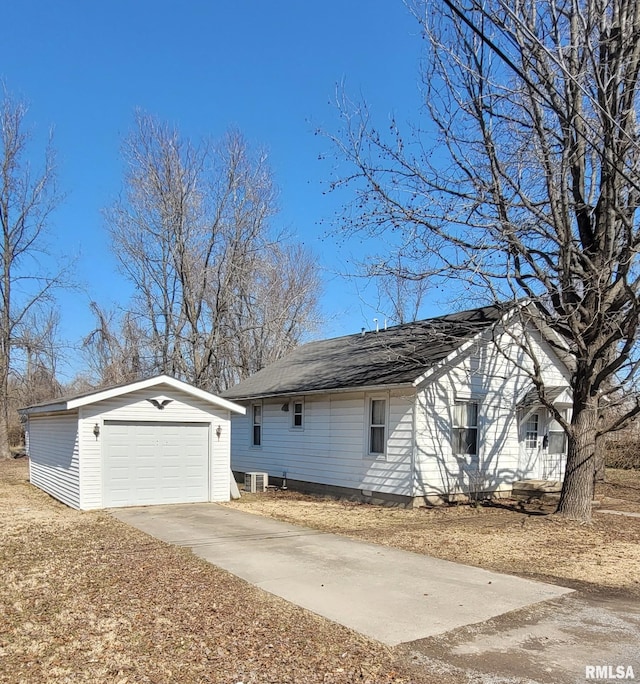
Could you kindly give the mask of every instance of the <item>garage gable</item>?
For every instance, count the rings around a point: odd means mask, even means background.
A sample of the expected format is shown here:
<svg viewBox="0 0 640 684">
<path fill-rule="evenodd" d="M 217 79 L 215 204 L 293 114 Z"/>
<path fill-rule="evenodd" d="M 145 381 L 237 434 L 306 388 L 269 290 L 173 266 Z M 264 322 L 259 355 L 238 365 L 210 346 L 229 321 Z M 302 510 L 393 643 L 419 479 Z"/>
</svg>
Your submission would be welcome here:
<svg viewBox="0 0 640 684">
<path fill-rule="evenodd" d="M 33 405 L 19 411 L 27 415 L 34 415 L 40 413 L 49 413 L 73 410 L 78 408 L 143 390 L 149 390 L 164 385 L 218 407 L 223 408 L 235 413 L 245 414 L 245 409 L 237 404 L 223 398 L 167 375 L 161 375 L 147 379 L 128 383 L 104 389 L 95 390 L 71 397 L 59 398 Z"/>
</svg>

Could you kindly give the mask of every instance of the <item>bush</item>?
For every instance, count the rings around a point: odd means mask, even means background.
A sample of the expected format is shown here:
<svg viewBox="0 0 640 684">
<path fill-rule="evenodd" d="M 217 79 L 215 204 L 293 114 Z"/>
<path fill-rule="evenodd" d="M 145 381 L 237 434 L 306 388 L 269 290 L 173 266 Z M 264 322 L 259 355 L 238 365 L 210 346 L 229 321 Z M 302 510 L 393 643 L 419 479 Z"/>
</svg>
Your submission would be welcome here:
<svg viewBox="0 0 640 684">
<path fill-rule="evenodd" d="M 605 467 L 631 470 L 640 470 L 640 437 L 630 437 L 626 439 L 617 439 L 608 441 L 605 447 Z"/>
</svg>

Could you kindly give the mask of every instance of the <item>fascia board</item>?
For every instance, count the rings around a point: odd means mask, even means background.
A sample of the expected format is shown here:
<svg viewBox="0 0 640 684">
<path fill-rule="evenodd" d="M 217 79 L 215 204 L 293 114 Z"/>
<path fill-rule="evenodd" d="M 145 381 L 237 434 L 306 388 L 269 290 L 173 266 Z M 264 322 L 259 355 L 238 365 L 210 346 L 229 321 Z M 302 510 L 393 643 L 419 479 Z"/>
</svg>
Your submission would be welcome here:
<svg viewBox="0 0 640 684">
<path fill-rule="evenodd" d="M 454 361 L 456 357 L 462 354 L 472 346 L 481 337 L 485 337 L 488 333 L 500 329 L 505 330 L 511 322 L 518 314 L 517 309 L 523 309 L 531 304 L 528 302 L 518 302 L 515 308 L 508 311 L 497 321 L 490 328 L 481 331 L 454 351 L 444 359 L 436 364 L 419 377 L 413 383 L 416 387 L 426 382 L 431 376 L 437 372 L 445 365 L 450 364 Z M 558 341 L 559 346 L 563 346 L 567 349 L 566 344 L 556 332 L 549 328 Z M 533 323 L 532 327 L 541 337 L 544 341 L 544 335 L 538 328 L 533 318 Z M 554 353 L 566 368 L 567 364 L 561 359 L 558 350 Z"/>
<path fill-rule="evenodd" d="M 103 390 L 92 394 L 68 401 L 66 405 L 67 409 L 72 409 L 124 395 L 135 391 L 142 390 L 162 384 L 165 384 L 216 406 L 241 414 L 246 412 L 244 408 L 232 402 L 195 387 L 166 375 L 162 375 L 152 378 L 132 383 L 121 387 Z M 46 410 L 52 410 L 48 406 Z"/>
<path fill-rule="evenodd" d="M 43 414 L 52 414 L 65 412 L 71 410 L 67 402 L 59 402 L 30 408 L 19 409 L 18 411 L 19 415 L 32 416 Z"/>
<path fill-rule="evenodd" d="M 407 383 L 399 383 L 379 385 L 358 386 L 338 388 L 314 390 L 308 390 L 300 389 L 279 393 L 264 393 L 240 397 L 236 397 L 235 400 L 248 402 L 269 399 L 284 399 L 289 398 L 335 394 L 354 393 L 366 393 L 387 391 L 391 391 L 401 389 L 413 389 L 413 383 L 405 382 Z"/>
<path fill-rule="evenodd" d="M 458 357 L 463 354 L 477 342 L 478 338 L 482 337 L 487 331 L 480 331 L 475 336 L 468 340 L 452 352 L 446 357 L 431 367 L 424 373 L 415 380 L 412 383 L 414 387 L 418 387 L 426 382 L 444 366 L 449 365 Z"/>
</svg>

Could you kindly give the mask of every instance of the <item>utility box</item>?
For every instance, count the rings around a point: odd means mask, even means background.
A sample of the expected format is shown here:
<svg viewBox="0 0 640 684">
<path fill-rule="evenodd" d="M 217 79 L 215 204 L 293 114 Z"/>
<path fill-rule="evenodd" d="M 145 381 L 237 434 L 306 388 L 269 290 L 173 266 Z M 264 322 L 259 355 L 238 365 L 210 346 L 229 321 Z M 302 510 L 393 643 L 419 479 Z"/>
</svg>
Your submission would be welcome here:
<svg viewBox="0 0 640 684">
<path fill-rule="evenodd" d="M 267 490 L 268 484 L 268 473 L 262 472 L 245 472 L 244 490 L 253 493 L 263 492 Z"/>
</svg>

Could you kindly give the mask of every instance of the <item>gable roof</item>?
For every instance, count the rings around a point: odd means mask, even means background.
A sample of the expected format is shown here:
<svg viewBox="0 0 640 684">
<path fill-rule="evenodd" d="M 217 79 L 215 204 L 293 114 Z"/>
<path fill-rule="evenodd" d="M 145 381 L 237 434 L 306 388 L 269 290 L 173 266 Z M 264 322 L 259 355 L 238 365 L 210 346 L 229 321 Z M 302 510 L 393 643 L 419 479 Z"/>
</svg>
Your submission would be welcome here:
<svg viewBox="0 0 640 684">
<path fill-rule="evenodd" d="M 227 409 L 234 412 L 245 414 L 245 409 L 228 400 L 200 389 L 167 375 L 160 375 L 151 378 L 87 392 L 68 397 L 57 398 L 20 409 L 20 414 L 29 415 L 41 413 L 53 413 L 73 410 L 80 407 L 140 390 L 147 389 L 160 385 L 167 385 L 218 407 Z"/>
<path fill-rule="evenodd" d="M 570 387 L 566 386 L 547 386 L 545 389 L 545 394 L 548 401 L 553 404 L 564 405 L 572 405 L 572 395 Z M 534 387 L 529 389 L 518 403 L 518 407 L 525 409 L 540 405 L 540 396 L 537 388 Z"/>
<path fill-rule="evenodd" d="M 430 367 L 445 359 L 465 343 L 497 323 L 511 306 L 493 305 L 392 327 L 378 332 L 368 332 L 309 343 L 304 345 L 223 393 L 224 397 L 234 400 L 370 387 L 410 385 Z"/>
</svg>

